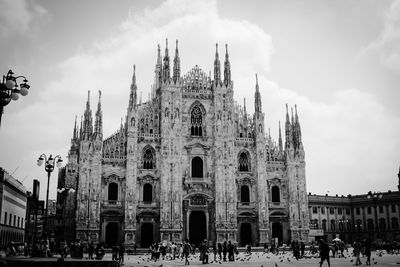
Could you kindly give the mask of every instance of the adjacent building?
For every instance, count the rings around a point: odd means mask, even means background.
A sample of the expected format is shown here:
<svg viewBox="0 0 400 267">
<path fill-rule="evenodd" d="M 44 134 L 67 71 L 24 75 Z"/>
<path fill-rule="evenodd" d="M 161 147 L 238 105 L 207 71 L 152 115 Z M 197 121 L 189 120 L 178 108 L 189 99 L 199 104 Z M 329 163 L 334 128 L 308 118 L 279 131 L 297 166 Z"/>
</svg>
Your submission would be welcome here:
<svg viewBox="0 0 400 267">
<path fill-rule="evenodd" d="M 22 183 L 16 179 L 3 169 L 0 167 L 0 245 L 7 245 L 12 242 L 19 243 L 24 242 L 24 233 L 26 213 L 27 197 L 26 190 Z"/>
<path fill-rule="evenodd" d="M 245 104 L 239 105 L 234 98 L 234 88 L 227 45 L 223 61 L 219 59 L 218 45 L 215 52 L 213 75 L 206 73 L 197 65 L 182 76 L 177 41 L 173 60 L 169 55 L 168 42 L 163 57 L 159 45 L 151 94 L 146 103 L 137 98 L 136 72 L 134 67 L 131 86 L 127 93 L 127 111 L 119 128 L 110 136 L 103 139 L 103 125 L 100 93 L 96 112 L 93 119 L 89 94 L 80 128 L 75 121 L 67 165 L 60 173 L 61 186 L 74 187 L 78 191 L 65 198 L 58 196 L 61 205 L 76 210 L 76 237 L 83 241 L 103 242 L 109 246 L 122 241 L 128 245 L 134 242 L 141 247 L 147 247 L 153 242 L 167 240 L 180 242 L 187 238 L 195 244 L 206 238 L 217 243 L 228 239 L 243 245 L 248 244 L 257 245 L 276 240 L 281 243 L 291 240 L 308 240 L 309 228 L 308 202 L 305 172 L 305 156 L 298 113 L 296 107 L 290 111 L 287 106 L 283 135 L 279 124 L 279 139 L 276 143 L 266 130 L 259 85 L 256 77 L 254 93 L 254 111 L 249 114 Z M 71 215 L 70 211 L 60 211 L 64 217 Z M 63 232 L 66 232 L 67 221 L 63 221 Z"/>
</svg>

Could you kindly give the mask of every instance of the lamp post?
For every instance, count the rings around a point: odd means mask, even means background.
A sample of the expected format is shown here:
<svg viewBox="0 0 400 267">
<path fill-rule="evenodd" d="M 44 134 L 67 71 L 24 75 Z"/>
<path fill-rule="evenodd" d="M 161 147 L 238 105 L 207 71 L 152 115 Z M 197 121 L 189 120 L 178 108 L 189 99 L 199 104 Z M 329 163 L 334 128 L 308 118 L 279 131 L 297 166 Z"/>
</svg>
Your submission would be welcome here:
<svg viewBox="0 0 400 267">
<path fill-rule="evenodd" d="M 381 238 L 380 237 L 378 217 L 377 210 L 377 201 L 381 199 L 383 195 L 380 192 L 376 193 L 374 192 L 373 194 L 370 190 L 367 195 L 367 198 L 372 200 L 374 205 L 374 211 L 375 223 L 376 227 L 377 239 Z"/>
<path fill-rule="evenodd" d="M 27 84 L 28 80 L 24 76 L 20 76 L 14 77 L 14 73 L 10 69 L 5 76 L 4 74 L 3 77 L 1 84 L 0 82 L 0 127 L 1 125 L 1 119 L 4 109 L 5 106 L 9 104 L 11 100 L 15 101 L 19 99 L 19 94 L 23 95 L 21 96 L 26 96 L 29 92 L 29 88 L 31 87 Z M 18 86 L 17 79 L 19 79 L 22 78 L 24 82 L 19 85 Z"/>
<path fill-rule="evenodd" d="M 53 158 L 51 154 L 48 158 L 45 154 L 41 154 L 37 161 L 38 166 L 41 166 L 45 161 L 45 170 L 47 173 L 48 177 L 47 186 L 46 201 L 46 205 L 45 218 L 43 228 L 43 237 L 46 237 L 46 231 L 48 210 L 48 206 L 49 188 L 50 176 L 56 165 L 58 168 L 61 167 L 62 161 L 61 156 L 57 155 L 57 156 Z"/>
<path fill-rule="evenodd" d="M 66 204 L 69 193 L 73 194 L 75 191 L 75 189 L 73 188 L 66 188 L 62 187 L 64 188 L 58 188 L 57 191 L 60 195 L 64 194 L 63 203 L 63 235 L 63 239 L 66 240 L 65 237 L 65 220 L 67 216 L 66 208 Z"/>
</svg>

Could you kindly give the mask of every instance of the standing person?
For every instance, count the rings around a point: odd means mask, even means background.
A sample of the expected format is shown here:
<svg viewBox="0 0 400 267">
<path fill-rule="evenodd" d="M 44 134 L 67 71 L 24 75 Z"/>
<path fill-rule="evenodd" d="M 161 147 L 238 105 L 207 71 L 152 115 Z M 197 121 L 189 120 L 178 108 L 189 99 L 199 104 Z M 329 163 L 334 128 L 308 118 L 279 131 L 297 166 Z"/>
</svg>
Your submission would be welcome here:
<svg viewBox="0 0 400 267">
<path fill-rule="evenodd" d="M 328 244 L 322 239 L 319 240 L 320 244 L 319 246 L 320 254 L 320 259 L 321 257 L 320 266 L 321 267 L 324 261 L 326 260 L 328 264 L 328 267 L 330 267 L 329 251 L 330 249 Z"/>
<path fill-rule="evenodd" d="M 300 243 L 300 247 L 301 255 L 300 255 L 302 259 L 304 256 L 305 248 L 305 244 L 302 240 Z"/>
<path fill-rule="evenodd" d="M 366 265 L 371 265 L 370 261 L 371 253 L 371 240 L 368 238 L 365 242 L 365 249 L 364 247 L 366 258 L 367 256 Z"/>
<path fill-rule="evenodd" d="M 214 241 L 213 245 L 212 250 L 213 248 L 214 261 L 216 261 L 217 249 L 216 243 Z"/>
<path fill-rule="evenodd" d="M 94 248 L 95 250 L 93 242 L 91 242 L 88 247 L 88 257 L 89 259 L 93 259 L 93 258 Z"/>
<path fill-rule="evenodd" d="M 176 256 L 176 251 L 177 247 L 174 242 L 172 242 L 171 247 L 172 260 L 175 260 Z"/>
<path fill-rule="evenodd" d="M 228 251 L 227 243 L 228 242 L 224 241 L 223 246 L 223 261 L 226 262 L 226 255 Z"/>
<path fill-rule="evenodd" d="M 119 250 L 117 246 L 115 244 L 112 248 L 112 259 L 113 261 L 117 261 L 118 250 Z"/>
<path fill-rule="evenodd" d="M 234 247 L 232 243 L 230 242 L 232 241 L 228 241 L 228 247 L 227 245 L 228 251 L 228 257 L 229 261 L 234 261 Z"/>
<path fill-rule="evenodd" d="M 222 259 L 222 245 L 219 241 L 217 248 L 218 246 L 217 250 L 219 258 L 219 261 L 223 260 Z"/>
<path fill-rule="evenodd" d="M 185 265 L 190 265 L 189 261 L 188 259 L 191 248 L 190 243 L 189 245 L 189 241 L 190 240 L 186 239 L 183 246 L 183 254 L 185 258 Z"/>
<path fill-rule="evenodd" d="M 356 259 L 356 265 L 360 265 L 362 264 L 360 259 L 360 255 L 362 247 L 361 243 L 356 240 L 353 244 L 353 253 Z"/>
<path fill-rule="evenodd" d="M 119 246 L 119 262 L 122 266 L 124 263 L 124 258 L 125 248 L 122 242 L 121 242 Z"/>
</svg>

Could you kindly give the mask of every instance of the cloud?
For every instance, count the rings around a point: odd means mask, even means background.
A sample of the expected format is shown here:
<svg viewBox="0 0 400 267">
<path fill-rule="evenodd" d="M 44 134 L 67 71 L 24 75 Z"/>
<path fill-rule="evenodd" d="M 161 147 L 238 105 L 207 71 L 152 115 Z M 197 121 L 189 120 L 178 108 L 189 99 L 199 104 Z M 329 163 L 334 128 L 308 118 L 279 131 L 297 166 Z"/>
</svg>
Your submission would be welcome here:
<svg viewBox="0 0 400 267">
<path fill-rule="evenodd" d="M 19 0 L 0 0 L 0 35 L 7 36 L 14 34 L 18 34 L 23 35 L 28 33 L 32 28 L 33 23 L 38 19 L 46 14 L 47 14 L 47 10 L 42 6 L 37 4 L 33 1 Z"/>
<path fill-rule="evenodd" d="M 389 7 L 384 14 L 384 22 L 383 29 L 379 36 L 374 41 L 364 48 L 362 49 L 362 53 L 375 53 L 379 55 L 379 59 L 381 64 L 387 68 L 394 71 L 400 71 L 400 5 L 400 1 L 393 1 Z"/>
</svg>

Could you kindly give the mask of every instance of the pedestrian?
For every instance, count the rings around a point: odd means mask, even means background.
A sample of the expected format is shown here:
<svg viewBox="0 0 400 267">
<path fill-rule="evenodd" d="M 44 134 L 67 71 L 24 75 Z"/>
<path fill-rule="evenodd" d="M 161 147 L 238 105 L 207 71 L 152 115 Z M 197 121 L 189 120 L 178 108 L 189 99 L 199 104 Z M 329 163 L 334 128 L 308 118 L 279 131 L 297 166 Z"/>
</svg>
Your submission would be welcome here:
<svg viewBox="0 0 400 267">
<path fill-rule="evenodd" d="M 361 243 L 356 240 L 353 244 L 353 253 L 356 259 L 356 265 L 360 265 L 362 264 L 360 259 L 360 255 L 362 247 Z"/>
<path fill-rule="evenodd" d="M 219 257 L 219 261 L 223 260 L 222 259 L 222 245 L 219 241 L 217 250 Z"/>
<path fill-rule="evenodd" d="M 371 253 L 371 241 L 369 238 L 365 241 L 364 245 L 366 246 L 364 247 L 366 258 L 367 256 L 366 265 L 371 265 L 370 261 Z"/>
<path fill-rule="evenodd" d="M 185 258 L 185 265 L 190 265 L 189 261 L 188 259 L 191 248 L 190 243 L 189 245 L 189 241 L 190 240 L 186 239 L 183 246 L 183 254 Z"/>
<path fill-rule="evenodd" d="M 89 259 L 93 259 L 94 248 L 95 250 L 93 242 L 90 242 L 89 246 L 88 247 L 88 257 Z"/>
<path fill-rule="evenodd" d="M 117 257 L 119 249 L 118 246 L 114 245 L 112 248 L 112 259 L 113 261 L 117 261 Z"/>
<path fill-rule="evenodd" d="M 214 241 L 212 248 L 214 257 L 214 261 L 216 261 L 217 249 L 216 243 Z"/>
<path fill-rule="evenodd" d="M 175 260 L 176 256 L 176 253 L 177 247 L 174 242 L 172 242 L 171 247 L 172 260 Z"/>
<path fill-rule="evenodd" d="M 125 248 L 122 242 L 121 242 L 119 246 L 119 262 L 122 266 L 124 263 L 124 258 Z"/>
<path fill-rule="evenodd" d="M 223 246 L 223 261 L 226 262 L 226 255 L 228 251 L 227 243 L 228 242 L 224 241 Z"/>
<path fill-rule="evenodd" d="M 300 247 L 301 255 L 300 255 L 302 259 L 304 257 L 305 249 L 305 244 L 302 240 L 300 243 Z"/>
<path fill-rule="evenodd" d="M 229 261 L 234 261 L 234 247 L 232 243 L 230 242 L 232 241 L 228 241 L 228 247 L 227 245 L 228 251 L 228 257 Z"/>
<path fill-rule="evenodd" d="M 320 239 L 319 242 L 320 242 L 319 246 L 320 256 L 320 267 L 321 267 L 324 261 L 326 260 L 328 264 L 328 267 L 330 267 L 329 251 L 330 249 L 328 244 L 322 239 Z"/>
</svg>

